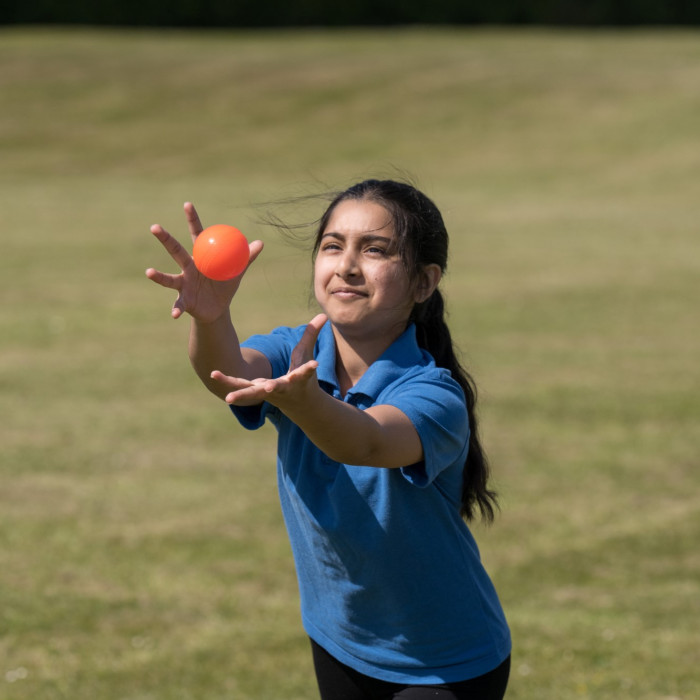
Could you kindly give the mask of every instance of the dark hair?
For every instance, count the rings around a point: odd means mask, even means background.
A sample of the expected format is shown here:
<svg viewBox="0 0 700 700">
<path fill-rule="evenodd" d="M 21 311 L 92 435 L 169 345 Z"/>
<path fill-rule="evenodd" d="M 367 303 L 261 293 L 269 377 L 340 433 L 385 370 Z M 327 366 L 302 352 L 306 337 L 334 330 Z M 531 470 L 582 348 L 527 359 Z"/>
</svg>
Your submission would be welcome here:
<svg viewBox="0 0 700 700">
<path fill-rule="evenodd" d="M 327 226 L 334 209 L 340 202 L 352 199 L 366 199 L 382 205 L 391 216 L 398 242 L 399 252 L 411 280 L 416 280 L 426 265 L 437 264 L 443 273 L 447 268 L 448 248 L 448 234 L 440 211 L 429 198 L 412 185 L 399 181 L 370 179 L 359 183 L 336 195 L 320 220 L 314 248 L 314 257 L 318 251 L 321 237 Z M 491 523 L 498 505 L 496 492 L 488 488 L 489 464 L 480 442 L 475 410 L 477 393 L 474 381 L 458 360 L 450 332 L 445 320 L 445 306 L 441 291 L 437 288 L 427 300 L 414 306 L 410 319 L 416 326 L 418 344 L 432 355 L 438 366 L 448 369 L 464 391 L 468 412 L 470 432 L 468 455 L 464 466 L 460 513 L 469 521 L 475 517 L 477 507 L 483 520 Z"/>
</svg>

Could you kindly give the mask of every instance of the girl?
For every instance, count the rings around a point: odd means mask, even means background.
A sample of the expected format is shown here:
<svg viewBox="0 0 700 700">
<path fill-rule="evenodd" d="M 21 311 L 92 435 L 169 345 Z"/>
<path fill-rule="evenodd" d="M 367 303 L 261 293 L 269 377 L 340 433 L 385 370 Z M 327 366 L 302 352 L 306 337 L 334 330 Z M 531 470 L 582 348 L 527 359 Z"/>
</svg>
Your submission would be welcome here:
<svg viewBox="0 0 700 700">
<path fill-rule="evenodd" d="M 300 328 L 281 327 L 240 344 L 228 310 L 243 275 L 226 283 L 208 281 L 196 269 L 188 252 L 159 225 L 151 229 L 183 271 L 175 276 L 148 269 L 148 278 L 179 293 L 171 314 L 176 318 L 186 311 L 192 316 L 189 352 L 193 367 L 206 386 L 229 404 L 241 425 L 253 430 L 269 419 L 278 430 L 278 486 L 297 571 L 304 627 L 310 638 L 321 700 L 467 700 L 500 700 L 505 695 L 510 663 L 510 634 L 497 595 L 480 561 L 477 546 L 465 522 L 478 514 L 492 521 L 497 500 L 488 486 L 488 466 L 479 442 L 474 409 L 476 390 L 456 358 L 438 286 L 447 263 L 448 236 L 440 213 L 431 200 L 409 184 L 369 179 L 336 196 L 320 221 L 313 252 L 314 294 L 323 312 Z M 193 240 L 203 228 L 192 204 L 184 205 Z M 261 241 L 250 243 L 251 263 L 262 252 Z"/>
</svg>

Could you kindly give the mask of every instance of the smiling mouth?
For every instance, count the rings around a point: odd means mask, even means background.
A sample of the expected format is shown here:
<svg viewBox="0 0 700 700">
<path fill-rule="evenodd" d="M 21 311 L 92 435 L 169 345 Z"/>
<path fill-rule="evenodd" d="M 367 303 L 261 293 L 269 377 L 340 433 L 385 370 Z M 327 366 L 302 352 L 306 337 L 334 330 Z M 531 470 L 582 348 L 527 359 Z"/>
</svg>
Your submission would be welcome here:
<svg viewBox="0 0 700 700">
<path fill-rule="evenodd" d="M 357 289 L 353 288 L 339 288 L 331 291 L 331 295 L 343 298 L 362 297 L 366 297 L 367 293 Z"/>
</svg>

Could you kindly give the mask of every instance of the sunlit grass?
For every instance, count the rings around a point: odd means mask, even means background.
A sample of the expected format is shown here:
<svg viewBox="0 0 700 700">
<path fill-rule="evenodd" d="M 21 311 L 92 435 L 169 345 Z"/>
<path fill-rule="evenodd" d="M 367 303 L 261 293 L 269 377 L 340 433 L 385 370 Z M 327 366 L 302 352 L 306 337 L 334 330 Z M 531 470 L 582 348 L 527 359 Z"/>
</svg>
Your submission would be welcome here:
<svg viewBox="0 0 700 700">
<path fill-rule="evenodd" d="M 206 223 L 231 222 L 267 245 L 232 307 L 242 335 L 310 317 L 308 255 L 260 222 L 269 209 L 293 223 L 314 220 L 320 203 L 268 204 L 347 185 L 356 177 L 409 173 L 441 206 L 452 236 L 452 255 L 445 285 L 452 329 L 481 388 L 482 424 L 504 510 L 493 528 L 475 530 L 512 624 L 515 644 L 510 699 L 693 699 L 698 693 L 700 587 L 698 469 L 700 394 L 698 297 L 697 182 L 699 171 L 700 46 L 695 33 L 402 30 L 367 32 L 119 32 L 4 29 L 0 34 L 0 201 L 3 218 L 0 264 L 0 698 L 309 700 L 316 697 L 308 647 L 299 620 L 295 576 L 276 497 L 273 430 L 246 434 L 199 385 L 186 359 L 187 321 L 168 318 L 173 296 L 144 279 L 145 267 L 175 268 L 147 231 L 157 221 L 186 241 L 181 202 L 194 200 Z"/>
</svg>

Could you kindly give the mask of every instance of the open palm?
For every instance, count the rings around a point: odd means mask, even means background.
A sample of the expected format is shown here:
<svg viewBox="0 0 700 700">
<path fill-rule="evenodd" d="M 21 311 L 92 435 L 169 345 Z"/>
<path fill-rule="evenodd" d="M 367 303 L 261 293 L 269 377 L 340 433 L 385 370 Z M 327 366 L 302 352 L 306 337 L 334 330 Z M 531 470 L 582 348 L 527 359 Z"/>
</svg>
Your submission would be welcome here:
<svg viewBox="0 0 700 700">
<path fill-rule="evenodd" d="M 319 314 L 309 322 L 301 339 L 292 352 L 288 373 L 277 378 L 261 378 L 252 380 L 224 375 L 220 372 L 213 372 L 211 377 L 231 390 L 225 401 L 239 405 L 251 405 L 267 401 L 283 410 L 290 405 L 301 405 L 306 401 L 313 400 L 313 392 L 319 390 L 315 374 L 318 363 L 313 357 L 315 344 L 319 333 L 328 318 L 323 314 Z"/>
<path fill-rule="evenodd" d="M 150 267 L 146 272 L 147 277 L 161 286 L 176 290 L 178 295 L 172 309 L 172 318 L 178 318 L 184 313 L 188 313 L 201 322 L 210 323 L 221 317 L 228 309 L 239 286 L 245 270 L 239 275 L 231 280 L 223 282 L 214 281 L 206 277 L 197 269 L 191 256 L 184 246 L 161 226 L 157 224 L 151 227 L 151 231 L 182 270 L 179 274 L 165 273 Z M 203 229 L 198 215 L 192 203 L 187 203 L 184 207 L 192 242 L 196 239 Z M 263 245 L 261 241 L 253 241 L 250 245 L 250 264 L 262 251 Z"/>
</svg>

